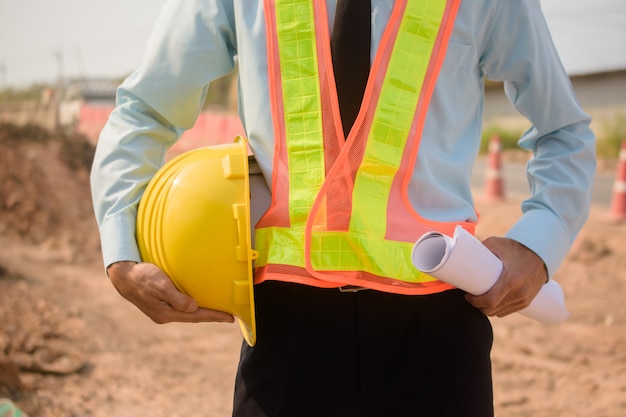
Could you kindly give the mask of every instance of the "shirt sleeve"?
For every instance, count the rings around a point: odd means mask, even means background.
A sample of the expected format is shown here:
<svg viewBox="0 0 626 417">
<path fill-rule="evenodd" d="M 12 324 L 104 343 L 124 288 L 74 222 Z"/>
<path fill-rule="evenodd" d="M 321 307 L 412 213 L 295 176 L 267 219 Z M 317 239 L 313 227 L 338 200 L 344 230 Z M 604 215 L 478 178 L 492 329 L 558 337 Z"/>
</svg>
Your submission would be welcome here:
<svg viewBox="0 0 626 417">
<path fill-rule="evenodd" d="M 100 135 L 91 172 L 92 199 L 101 237 L 104 266 L 123 260 L 141 261 L 135 237 L 137 207 L 147 184 L 163 163 L 166 152 L 187 128 L 192 127 L 203 105 L 208 85 L 234 69 L 236 46 L 232 2 L 213 0 L 174 0 L 165 4 L 151 34 L 141 66 L 118 88 L 116 106 Z"/>
<path fill-rule="evenodd" d="M 543 259 L 551 277 L 561 264 L 575 239 L 588 217 L 591 198 L 592 183 L 595 172 L 595 137 L 589 126 L 590 118 L 581 108 L 553 43 L 538 0 L 502 0 L 496 15 L 481 58 L 481 63 L 489 79 L 503 81 L 506 94 L 512 104 L 533 124 L 519 139 L 519 146 L 533 153 L 527 165 L 527 174 L 531 197 L 522 203 L 522 216 L 505 235 L 530 248 Z"/>
</svg>

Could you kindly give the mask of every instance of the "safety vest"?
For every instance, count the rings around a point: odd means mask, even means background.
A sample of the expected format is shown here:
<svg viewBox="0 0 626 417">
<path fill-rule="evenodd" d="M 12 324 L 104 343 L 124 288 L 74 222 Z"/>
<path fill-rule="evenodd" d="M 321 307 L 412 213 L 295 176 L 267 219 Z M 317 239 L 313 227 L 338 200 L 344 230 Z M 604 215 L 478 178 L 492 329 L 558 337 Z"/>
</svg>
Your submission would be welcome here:
<svg viewBox="0 0 626 417">
<path fill-rule="evenodd" d="M 465 222 L 444 223 L 431 221 L 420 216 L 409 202 L 408 186 L 415 164 L 428 107 L 445 54 L 460 0 L 396 0 L 372 66 L 359 115 L 347 137 L 343 134 L 332 66 L 326 2 L 305 0 L 265 0 L 270 98 L 275 134 L 275 144 L 271 206 L 256 226 L 256 249 L 260 252 L 255 264 L 255 282 L 279 280 L 321 287 L 359 286 L 401 294 L 430 294 L 452 287 L 418 271 L 411 263 L 411 250 L 416 240 L 425 232 L 436 230 L 451 236 L 457 223 L 473 233 L 473 224 Z"/>
</svg>

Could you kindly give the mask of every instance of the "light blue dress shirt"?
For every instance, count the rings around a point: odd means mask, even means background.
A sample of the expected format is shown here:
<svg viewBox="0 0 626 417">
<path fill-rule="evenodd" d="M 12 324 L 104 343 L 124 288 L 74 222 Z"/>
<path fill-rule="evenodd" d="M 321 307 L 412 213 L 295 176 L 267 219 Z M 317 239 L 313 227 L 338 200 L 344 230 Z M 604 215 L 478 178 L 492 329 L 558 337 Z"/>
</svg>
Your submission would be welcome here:
<svg viewBox="0 0 626 417">
<path fill-rule="evenodd" d="M 589 127 L 590 117 L 581 110 L 554 46 L 537 0 L 464 0 L 461 4 L 442 70 L 433 95 L 409 192 L 414 207 L 425 218 L 441 221 L 477 221 L 471 193 L 470 174 L 480 146 L 484 98 L 484 77 L 504 82 L 506 94 L 517 109 L 529 120 L 531 127 L 520 139 L 519 146 L 533 152 L 527 168 L 531 197 L 522 203 L 522 215 L 505 235 L 529 247 L 545 261 L 550 276 L 559 267 L 588 216 L 592 181 L 595 170 L 595 138 Z M 191 128 L 202 107 L 209 83 L 233 70 L 237 60 L 239 65 L 239 111 L 250 144 L 267 182 L 271 184 L 274 138 L 269 102 L 263 0 L 172 0 L 166 3 L 150 37 L 142 64 L 119 88 L 116 107 L 100 136 L 92 171 L 92 192 L 96 216 L 100 230 L 105 265 L 122 260 L 141 261 L 134 236 L 137 207 L 147 183 L 163 163 L 166 152 L 187 128 Z M 394 4 L 394 0 L 372 0 L 372 56 L 374 56 Z M 331 28 L 335 1 L 327 0 Z"/>
</svg>

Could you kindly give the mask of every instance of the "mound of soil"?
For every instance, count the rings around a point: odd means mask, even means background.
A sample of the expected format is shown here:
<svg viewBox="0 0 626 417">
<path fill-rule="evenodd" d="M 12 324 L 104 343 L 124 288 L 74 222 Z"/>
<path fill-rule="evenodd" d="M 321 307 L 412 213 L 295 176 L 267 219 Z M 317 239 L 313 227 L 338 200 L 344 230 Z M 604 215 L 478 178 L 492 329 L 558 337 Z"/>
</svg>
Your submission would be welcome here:
<svg viewBox="0 0 626 417">
<path fill-rule="evenodd" d="M 14 237 L 28 243 L 41 244 L 61 249 L 68 261 L 92 261 L 99 245 L 99 240 L 91 203 L 89 184 L 89 169 L 93 158 L 94 148 L 85 137 L 53 133 L 34 125 L 19 127 L 9 124 L 0 124 L 0 224 L 0 236 Z"/>
</svg>

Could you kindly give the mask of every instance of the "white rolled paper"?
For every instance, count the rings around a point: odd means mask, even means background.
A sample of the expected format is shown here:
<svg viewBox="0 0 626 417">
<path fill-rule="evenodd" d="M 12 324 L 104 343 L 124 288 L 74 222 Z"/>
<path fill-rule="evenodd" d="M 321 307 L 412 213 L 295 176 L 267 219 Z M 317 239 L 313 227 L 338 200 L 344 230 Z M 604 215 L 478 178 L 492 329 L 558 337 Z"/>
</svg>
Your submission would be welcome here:
<svg viewBox="0 0 626 417">
<path fill-rule="evenodd" d="M 456 226 L 453 238 L 437 232 L 429 232 L 420 237 L 413 247 L 412 258 L 413 265 L 419 270 L 471 294 L 480 296 L 490 290 L 499 278 L 503 268 L 502 262 L 476 238 L 460 226 Z M 518 313 L 547 324 L 560 324 L 569 317 L 569 313 L 566 309 L 563 291 L 557 281 L 549 280 L 541 289 L 529 306 Z"/>
</svg>

